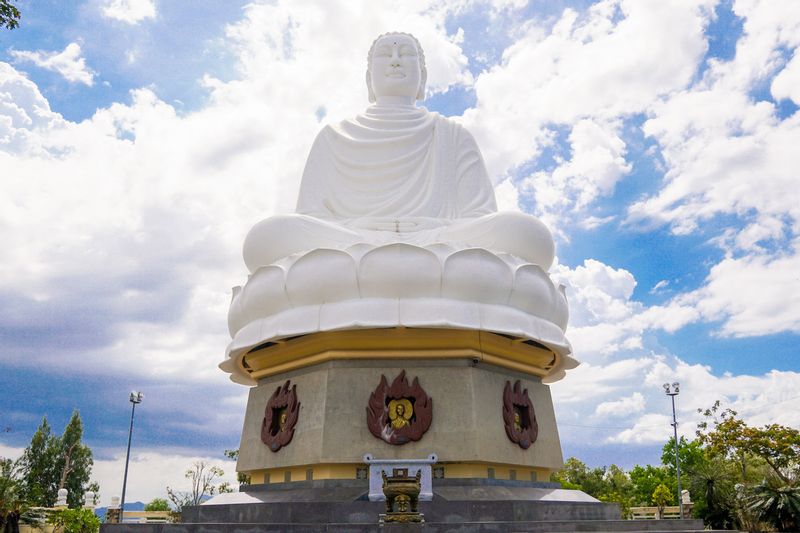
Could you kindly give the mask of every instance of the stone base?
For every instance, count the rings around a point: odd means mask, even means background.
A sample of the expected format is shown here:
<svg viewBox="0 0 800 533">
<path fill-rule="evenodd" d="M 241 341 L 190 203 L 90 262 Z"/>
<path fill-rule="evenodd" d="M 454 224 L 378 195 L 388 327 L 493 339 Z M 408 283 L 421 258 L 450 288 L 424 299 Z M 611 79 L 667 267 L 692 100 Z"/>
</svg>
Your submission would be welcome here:
<svg viewBox="0 0 800 533">
<path fill-rule="evenodd" d="M 617 504 L 602 503 L 581 491 L 560 489 L 556 483 L 482 479 L 462 480 L 436 479 L 433 486 L 434 497 L 431 502 L 419 502 L 419 510 L 425 515 L 427 523 L 438 523 L 591 520 L 617 520 L 621 517 Z M 189 523 L 364 523 L 377 522 L 378 516 L 384 509 L 384 502 L 370 502 L 368 498 L 368 484 L 362 480 L 323 480 L 317 481 L 243 486 L 240 493 L 222 494 L 200 506 L 184 509 L 183 520 Z"/>
<path fill-rule="evenodd" d="M 382 354 L 370 351 L 369 355 L 375 359 L 331 361 L 264 378 L 250 391 L 239 452 L 237 471 L 251 475 L 253 483 L 299 482 L 304 480 L 357 479 L 359 467 L 366 467 L 362 457 L 368 453 L 379 459 L 423 459 L 435 452 L 445 478 L 499 478 L 525 480 L 549 478 L 549 473 L 562 467 L 562 455 L 549 387 L 535 376 L 466 358 L 416 359 L 378 359 Z M 367 424 L 366 411 L 371 395 L 384 375 L 390 384 L 403 370 L 409 382 L 416 379 L 432 401 L 433 422 L 420 440 L 400 445 L 389 444 L 371 434 Z M 299 413 L 292 441 L 274 454 L 261 440 L 262 422 L 270 395 L 288 380 L 296 387 Z M 538 439 L 525 449 L 510 440 L 504 427 L 503 408 L 505 383 L 518 381 L 528 390 L 538 424 Z"/>
<path fill-rule="evenodd" d="M 367 497 L 368 487 L 364 480 L 330 480 L 242 487 L 246 492 L 221 495 L 202 505 L 183 509 L 181 524 L 103 524 L 100 533 L 219 533 L 235 531 L 252 533 L 283 532 L 301 533 L 320 532 L 381 533 L 422 532 L 426 533 L 541 532 L 674 532 L 703 531 L 701 520 L 620 520 L 619 507 L 615 504 L 602 503 L 579 491 L 559 489 L 555 484 L 494 480 L 435 480 L 433 502 L 420 502 L 419 509 L 425 516 L 425 524 L 379 524 L 379 516 L 385 509 L 383 502 L 370 502 Z"/>
</svg>

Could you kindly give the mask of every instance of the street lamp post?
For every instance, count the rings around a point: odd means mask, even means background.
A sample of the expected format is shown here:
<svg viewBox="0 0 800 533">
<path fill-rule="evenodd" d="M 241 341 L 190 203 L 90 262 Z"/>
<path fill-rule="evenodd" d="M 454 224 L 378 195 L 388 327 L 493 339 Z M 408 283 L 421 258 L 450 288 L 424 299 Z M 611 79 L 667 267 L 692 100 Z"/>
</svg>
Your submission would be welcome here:
<svg viewBox="0 0 800 533">
<path fill-rule="evenodd" d="M 679 449 L 677 431 L 677 425 L 675 403 L 675 396 L 679 394 L 679 382 L 675 382 L 670 385 L 669 383 L 664 383 L 663 386 L 666 394 L 671 397 L 673 420 L 672 425 L 674 432 L 675 452 L 678 492 L 678 496 L 680 517 L 682 520 L 684 517 L 684 512 L 682 494 L 681 480 L 679 458 Z"/>
<path fill-rule="evenodd" d="M 120 505 L 119 523 L 123 522 L 126 488 L 129 461 L 132 435 L 135 410 L 136 405 L 142 402 L 144 396 L 142 392 L 136 391 L 132 391 L 129 396 L 129 400 L 132 404 L 132 408 L 131 415 L 128 441 L 124 474 L 121 500 Z"/>
</svg>

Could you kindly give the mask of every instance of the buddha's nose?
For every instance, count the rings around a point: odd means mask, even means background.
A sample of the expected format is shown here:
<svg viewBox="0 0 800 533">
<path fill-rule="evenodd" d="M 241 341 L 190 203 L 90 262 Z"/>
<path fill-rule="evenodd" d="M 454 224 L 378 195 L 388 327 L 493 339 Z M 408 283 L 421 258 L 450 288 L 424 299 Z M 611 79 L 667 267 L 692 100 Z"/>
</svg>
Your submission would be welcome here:
<svg viewBox="0 0 800 533">
<path fill-rule="evenodd" d="M 392 53 L 391 60 L 390 62 L 391 66 L 400 66 L 398 48 L 396 44 L 392 46 Z"/>
</svg>

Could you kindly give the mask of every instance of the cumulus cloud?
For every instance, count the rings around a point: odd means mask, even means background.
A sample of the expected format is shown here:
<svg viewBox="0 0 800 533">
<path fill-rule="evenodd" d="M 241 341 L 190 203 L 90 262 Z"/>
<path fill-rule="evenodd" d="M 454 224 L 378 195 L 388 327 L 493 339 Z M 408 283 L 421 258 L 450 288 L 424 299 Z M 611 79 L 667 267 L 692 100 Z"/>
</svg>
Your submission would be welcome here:
<svg viewBox="0 0 800 533">
<path fill-rule="evenodd" d="M 645 408 L 645 403 L 644 396 L 637 391 L 632 394 L 613 401 L 606 401 L 598 404 L 595 410 L 595 414 L 599 416 L 624 416 L 642 412 Z"/>
<path fill-rule="evenodd" d="M 647 330 L 660 330 L 672 332 L 701 318 L 699 311 L 684 301 L 674 300 L 662 305 L 648 307 L 631 297 L 637 283 L 632 273 L 622 268 L 615 268 L 593 259 L 588 259 L 573 269 L 559 264 L 551 270 L 551 276 L 567 286 L 567 293 L 570 306 L 570 325 L 568 335 L 579 358 L 585 361 L 605 361 L 611 355 L 643 347 L 643 336 Z"/>
<path fill-rule="evenodd" d="M 603 122 L 615 117 L 643 111 L 657 96 L 682 87 L 691 79 L 697 61 L 707 48 L 702 29 L 708 20 L 710 2 L 604 1 L 593 5 L 584 15 L 567 8 L 551 28 L 534 21 L 528 21 L 520 36 L 503 54 L 502 63 L 481 74 L 475 81 L 477 105 L 465 113 L 464 121 L 474 127 L 485 152 L 490 169 L 499 176 L 537 155 L 551 140 L 550 124 L 577 125 L 583 118 Z"/>
<path fill-rule="evenodd" d="M 706 365 L 687 363 L 676 357 L 652 353 L 636 358 L 625 358 L 609 363 L 583 364 L 568 374 L 567 378 L 551 386 L 558 417 L 562 439 L 567 448 L 591 438 L 610 443 L 645 445 L 663 444 L 672 435 L 670 399 L 663 394 L 662 383 L 681 382 L 681 393 L 675 398 L 680 435 L 690 439 L 694 438 L 697 425 L 703 418 L 696 410 L 711 407 L 718 399 L 726 407 L 734 409 L 750 425 L 758 426 L 775 423 L 797 428 L 800 424 L 800 396 L 795 392 L 800 384 L 800 373 L 774 370 L 760 375 L 718 373 Z"/>
<path fill-rule="evenodd" d="M 611 195 L 618 181 L 631 170 L 631 166 L 625 159 L 626 144 L 619 136 L 620 122 L 602 123 L 595 120 L 583 119 L 575 123 L 569 135 L 570 157 L 567 161 L 556 157 L 559 164 L 554 169 L 536 172 L 524 180 L 523 186 L 533 199 L 536 211 L 550 227 L 559 228 L 564 226 L 565 220 L 570 212 L 583 211 L 598 197 Z M 591 227 L 605 222 L 597 217 L 588 217 L 582 225 Z"/>
<path fill-rule="evenodd" d="M 107 0 L 102 6 L 102 12 L 104 16 L 133 25 L 138 23 L 146 19 L 154 19 L 156 16 L 156 6 L 154 0 Z"/>
<path fill-rule="evenodd" d="M 789 332 L 800 333 L 800 254 L 798 250 L 800 242 L 796 240 L 789 249 L 772 254 L 758 253 L 737 257 L 728 257 L 712 267 L 703 288 L 676 297 L 676 301 L 683 305 L 691 306 L 699 311 L 705 319 L 722 322 L 720 333 L 726 336 L 740 337 L 765 335 L 770 333 Z"/>
<path fill-rule="evenodd" d="M 226 481 L 234 488 L 239 487 L 236 479 L 235 462 L 219 457 L 214 457 L 175 453 L 157 449 L 146 449 L 132 452 L 129 465 L 126 498 L 128 502 L 141 501 L 146 503 L 155 498 L 166 498 L 166 487 L 168 486 L 174 490 L 191 492 L 192 488 L 189 480 L 185 478 L 185 472 L 196 462 L 204 462 L 209 466 L 220 466 L 225 475 L 215 480 L 215 485 Z M 100 488 L 100 506 L 109 505 L 112 496 L 120 496 L 121 486 L 119 481 L 124 470 L 125 452 L 121 450 L 108 459 L 95 459 L 92 471 L 92 479 L 98 481 Z"/>
<path fill-rule="evenodd" d="M 800 55 L 795 48 L 795 52 L 792 58 L 780 72 L 776 75 L 771 84 L 771 93 L 774 98 L 778 100 L 786 98 L 791 99 L 795 104 L 800 105 Z"/>
<path fill-rule="evenodd" d="M 3 359 L 16 365 L 45 364 L 99 374 L 110 368 L 151 379 L 198 385 L 226 379 L 216 367 L 229 340 L 225 323 L 231 288 L 246 277 L 239 247 L 250 226 L 267 215 L 292 209 L 304 160 L 321 123 L 357 113 L 367 105 L 363 76 L 366 50 L 376 34 L 400 27 L 414 32 L 424 43 L 431 72 L 429 91 L 436 92 L 471 80 L 457 37 L 444 29 L 445 15 L 426 5 L 405 5 L 388 10 L 360 9 L 362 20 L 355 24 L 347 13 L 348 33 L 328 31 L 333 21 L 346 17 L 336 6 L 311 1 L 248 5 L 241 20 L 226 27 L 226 42 L 238 60 L 236 77 L 226 83 L 208 76 L 202 82 L 210 94 L 207 106 L 183 116 L 149 88 L 131 90 L 129 101 L 98 109 L 91 118 L 75 124 L 54 113 L 36 85 L 10 64 L 0 63 L 0 163 L 15 171 L 4 178 L 4 193 L 0 199 L 0 234 L 5 245 L 0 284 L 0 330 L 4 334 Z M 55 337 L 59 350 L 43 349 Z M 111 8 L 136 7 L 117 2 Z M 214 391 L 217 401 L 228 393 Z"/>
<path fill-rule="evenodd" d="M 721 214 L 754 217 L 789 217 L 796 232 L 800 219 L 800 207 L 791 199 L 797 185 L 795 141 L 800 133 L 800 114 L 780 119 L 772 102 L 754 97 L 752 92 L 757 84 L 767 82 L 772 77 L 772 90 L 776 98 L 791 96 L 789 85 L 799 67 L 796 58 L 782 66 L 783 49 L 795 50 L 800 42 L 800 5 L 792 3 L 740 2 L 734 4 L 734 12 L 744 19 L 744 34 L 737 44 L 735 57 L 728 61 L 712 60 L 701 80 L 689 87 L 669 95 L 652 107 L 652 117 L 644 124 L 644 131 L 658 141 L 668 166 L 663 186 L 657 194 L 633 204 L 629 210 L 632 220 L 645 218 L 656 222 L 670 224 L 675 233 L 684 234 L 695 230 L 699 222 Z"/>
<path fill-rule="evenodd" d="M 518 190 L 510 179 L 506 179 L 494 188 L 498 210 L 503 211 L 520 211 Z"/>
<path fill-rule="evenodd" d="M 88 86 L 92 86 L 94 82 L 94 72 L 87 67 L 85 59 L 81 55 L 81 46 L 77 43 L 71 42 L 60 52 L 12 50 L 8 52 L 19 62 L 30 62 L 41 68 L 58 73 L 71 83 L 81 83 Z"/>
</svg>

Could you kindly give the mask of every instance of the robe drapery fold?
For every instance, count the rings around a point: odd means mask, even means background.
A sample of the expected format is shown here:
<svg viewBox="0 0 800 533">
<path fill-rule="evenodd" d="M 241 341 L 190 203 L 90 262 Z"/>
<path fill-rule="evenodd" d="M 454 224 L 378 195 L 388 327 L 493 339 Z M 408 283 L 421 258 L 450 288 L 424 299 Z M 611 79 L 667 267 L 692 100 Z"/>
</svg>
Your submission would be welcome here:
<svg viewBox="0 0 800 533">
<path fill-rule="evenodd" d="M 304 170 L 296 212 L 324 219 L 348 220 L 368 218 L 395 219 L 426 217 L 448 220 L 479 217 L 496 211 L 495 197 L 481 154 L 473 137 L 457 123 L 436 113 L 415 107 L 383 107 L 371 106 L 363 115 L 323 128 L 314 142 Z"/>
</svg>

